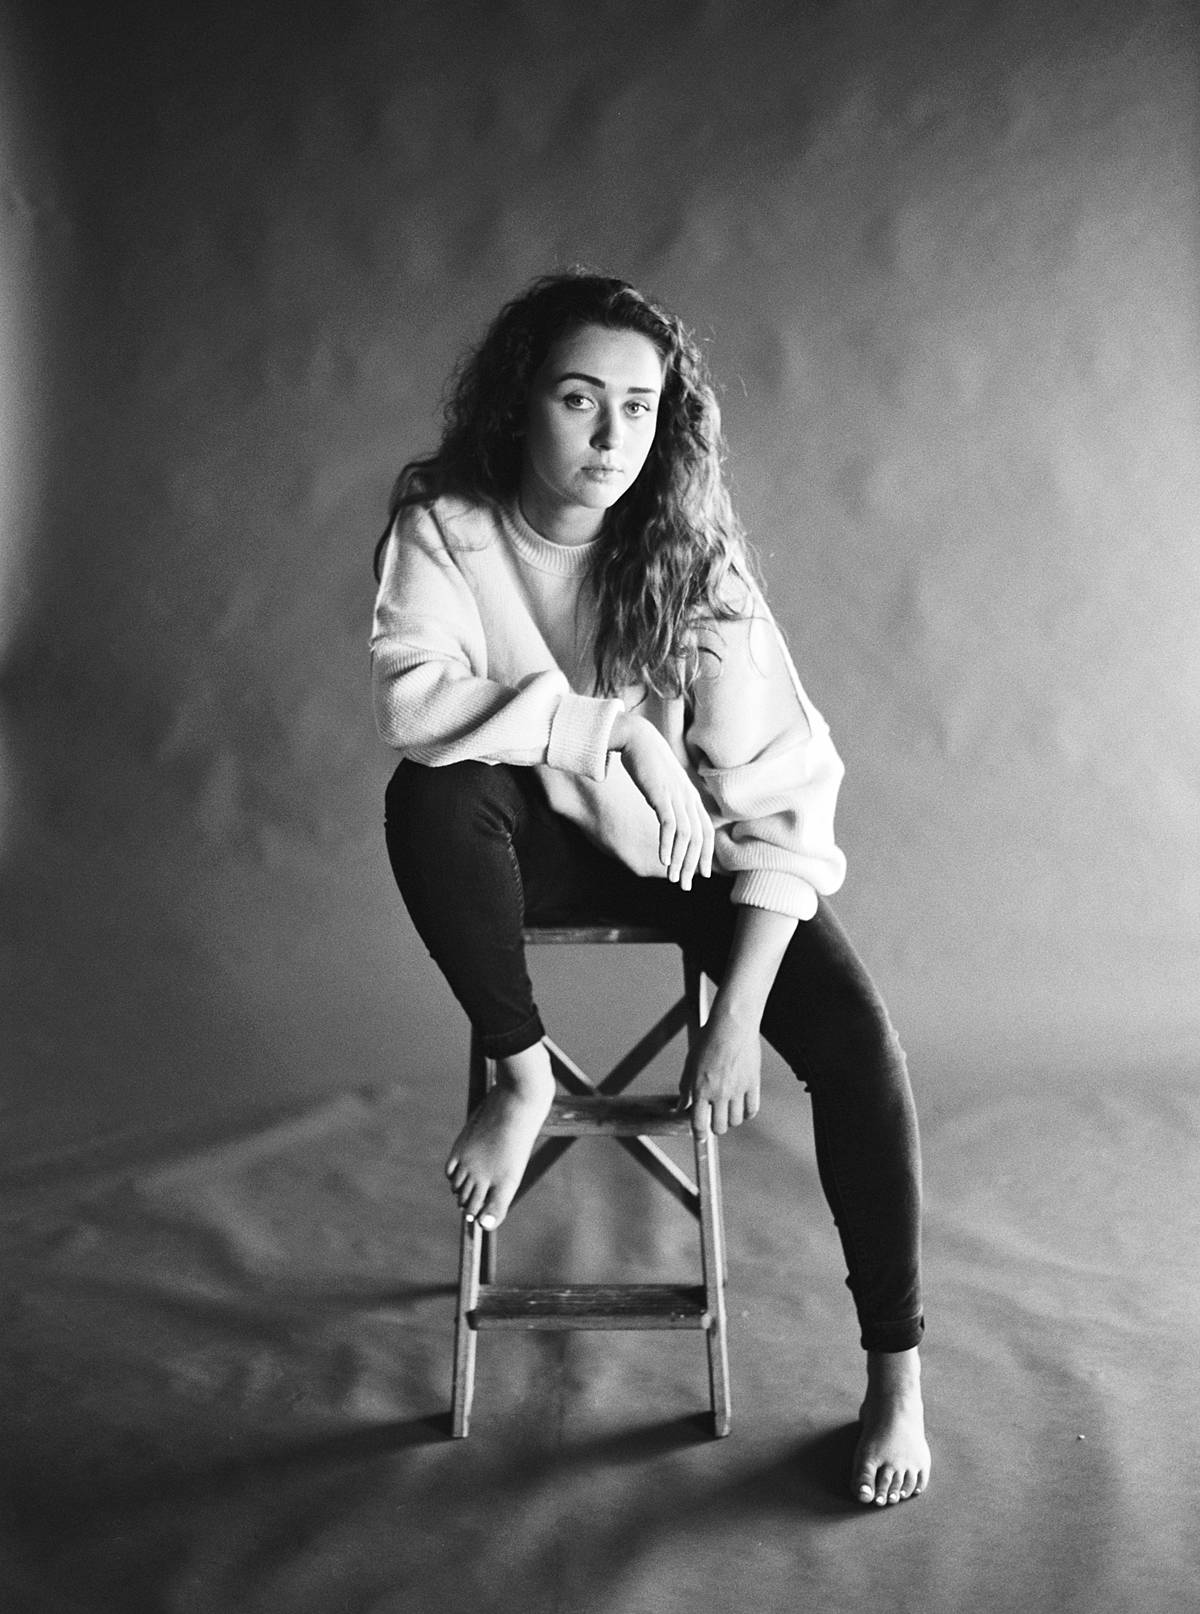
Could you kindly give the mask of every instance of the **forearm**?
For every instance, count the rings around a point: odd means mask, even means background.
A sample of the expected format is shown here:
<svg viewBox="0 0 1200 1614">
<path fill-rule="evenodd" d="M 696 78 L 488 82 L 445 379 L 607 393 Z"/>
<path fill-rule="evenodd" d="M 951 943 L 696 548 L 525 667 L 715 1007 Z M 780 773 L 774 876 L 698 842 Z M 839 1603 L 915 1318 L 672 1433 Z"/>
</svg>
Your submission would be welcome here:
<svg viewBox="0 0 1200 1614">
<path fill-rule="evenodd" d="M 760 1030 L 763 1012 L 781 962 L 798 920 L 776 911 L 739 904 L 729 961 L 709 1018 L 689 1054 L 680 1087 L 685 1101 L 692 1108 L 693 1130 L 702 1134 L 709 1125 L 719 1135 L 757 1114 L 760 1097 Z"/>
<path fill-rule="evenodd" d="M 544 763 L 592 778 L 604 777 L 609 731 L 616 713 L 624 711 L 619 702 L 574 695 L 558 669 L 547 669 L 512 686 L 474 675 L 462 662 L 405 648 L 394 650 L 387 647 L 375 650 L 373 680 L 377 729 L 384 741 L 415 761 L 434 766 L 469 760 L 529 766 Z"/>
<path fill-rule="evenodd" d="M 781 962 L 799 921 L 789 915 L 758 907 L 739 904 L 733 940 L 724 978 L 714 1001 L 713 1017 L 725 1018 L 757 1031 Z"/>
</svg>

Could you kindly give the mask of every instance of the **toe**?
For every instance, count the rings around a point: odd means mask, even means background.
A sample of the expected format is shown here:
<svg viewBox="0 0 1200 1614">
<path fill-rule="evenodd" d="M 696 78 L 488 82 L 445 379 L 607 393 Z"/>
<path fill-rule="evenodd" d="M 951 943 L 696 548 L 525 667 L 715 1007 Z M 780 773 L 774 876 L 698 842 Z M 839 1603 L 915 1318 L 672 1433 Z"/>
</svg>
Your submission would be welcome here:
<svg viewBox="0 0 1200 1614">
<path fill-rule="evenodd" d="M 503 1222 L 507 1208 L 507 1199 L 494 1188 L 482 1199 L 479 1211 L 479 1223 L 485 1230 L 492 1231 Z"/>
<path fill-rule="evenodd" d="M 482 1185 L 469 1178 L 465 1178 L 458 1190 L 459 1202 L 464 1212 L 471 1217 L 478 1217 L 480 1211 L 485 1199 L 485 1191 Z"/>
<path fill-rule="evenodd" d="M 877 1472 L 874 1498 L 876 1505 L 883 1506 L 887 1504 L 894 1477 L 894 1470 L 890 1464 L 882 1464 Z"/>
</svg>

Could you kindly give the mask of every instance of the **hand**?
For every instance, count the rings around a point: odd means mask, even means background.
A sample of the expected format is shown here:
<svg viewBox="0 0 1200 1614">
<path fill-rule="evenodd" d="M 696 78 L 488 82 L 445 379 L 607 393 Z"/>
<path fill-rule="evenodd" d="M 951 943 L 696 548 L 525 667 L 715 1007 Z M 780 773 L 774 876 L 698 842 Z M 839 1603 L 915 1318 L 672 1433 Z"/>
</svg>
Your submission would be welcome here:
<svg viewBox="0 0 1200 1614">
<path fill-rule="evenodd" d="M 680 1085 L 682 1103 L 692 1109 L 692 1131 L 699 1134 L 710 1128 L 718 1136 L 756 1115 L 760 1105 L 761 1067 L 761 1047 L 757 1025 L 741 1022 L 720 1013 L 718 1003 L 689 1054 Z"/>
<path fill-rule="evenodd" d="M 713 825 L 699 793 L 663 736 L 647 720 L 634 714 L 625 714 L 614 729 L 614 748 L 620 750 L 624 767 L 657 816 L 660 827 L 659 857 L 670 879 L 690 891 L 694 874 L 711 876 L 714 846 Z"/>
</svg>

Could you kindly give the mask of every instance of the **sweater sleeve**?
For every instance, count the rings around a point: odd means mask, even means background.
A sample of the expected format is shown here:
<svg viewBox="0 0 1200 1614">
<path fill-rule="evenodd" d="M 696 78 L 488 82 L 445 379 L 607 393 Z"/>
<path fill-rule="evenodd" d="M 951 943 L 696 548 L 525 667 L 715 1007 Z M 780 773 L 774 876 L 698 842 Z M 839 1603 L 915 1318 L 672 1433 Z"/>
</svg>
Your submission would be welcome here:
<svg viewBox="0 0 1200 1614">
<path fill-rule="evenodd" d="M 375 607 L 371 646 L 374 711 L 380 738 L 409 759 L 434 767 L 467 760 L 520 765 L 544 764 L 596 780 L 606 777 L 609 738 L 622 703 L 573 694 L 562 671 L 551 665 L 509 684 L 489 678 L 486 636 L 475 595 L 450 552 L 430 511 L 417 509 L 402 512 L 388 542 Z"/>
<path fill-rule="evenodd" d="M 704 637 L 703 670 L 695 685 L 686 744 L 696 770 L 712 801 L 718 865 L 734 876 L 733 901 L 808 919 L 816 912 L 818 895 L 832 895 L 845 879 L 845 859 L 834 840 L 834 810 L 844 769 L 824 721 L 804 692 L 778 628 L 756 589 L 750 591 L 747 613 L 732 621 L 714 623 Z"/>
</svg>

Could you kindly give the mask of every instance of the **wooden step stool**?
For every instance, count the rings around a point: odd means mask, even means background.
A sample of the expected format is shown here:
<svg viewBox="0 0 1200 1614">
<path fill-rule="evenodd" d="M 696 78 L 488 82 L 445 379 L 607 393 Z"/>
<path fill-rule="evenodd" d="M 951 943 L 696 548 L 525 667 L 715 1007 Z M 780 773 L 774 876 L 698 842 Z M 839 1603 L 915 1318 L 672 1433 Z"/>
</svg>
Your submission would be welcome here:
<svg viewBox="0 0 1200 1614">
<path fill-rule="evenodd" d="M 549 1038 L 545 1038 L 559 1090 L 513 1205 L 517 1203 L 579 1136 L 611 1136 L 695 1216 L 699 1224 L 700 1280 L 696 1285 L 646 1283 L 506 1286 L 496 1282 L 498 1229 L 488 1232 L 463 1216 L 455 1329 L 452 1435 L 460 1439 L 468 1434 L 473 1395 L 477 1333 L 484 1329 L 702 1330 L 706 1336 L 713 1431 L 718 1438 L 730 1433 L 731 1411 L 725 1296 L 726 1260 L 722 1197 L 717 1138 L 710 1132 L 694 1136 L 689 1112 L 675 1110 L 676 1093 L 626 1097 L 625 1090 L 636 1076 L 683 1029 L 691 1044 L 707 1014 L 707 982 L 684 955 L 684 994 L 597 1084 Z M 570 926 L 525 928 L 527 945 L 673 943 L 673 937 L 654 928 L 593 922 Z M 468 1110 L 473 1109 L 486 1092 L 494 1072 L 471 1034 Z M 673 1135 L 693 1138 L 696 1178 L 694 1182 L 652 1138 Z"/>
</svg>

